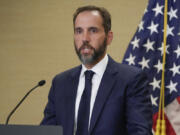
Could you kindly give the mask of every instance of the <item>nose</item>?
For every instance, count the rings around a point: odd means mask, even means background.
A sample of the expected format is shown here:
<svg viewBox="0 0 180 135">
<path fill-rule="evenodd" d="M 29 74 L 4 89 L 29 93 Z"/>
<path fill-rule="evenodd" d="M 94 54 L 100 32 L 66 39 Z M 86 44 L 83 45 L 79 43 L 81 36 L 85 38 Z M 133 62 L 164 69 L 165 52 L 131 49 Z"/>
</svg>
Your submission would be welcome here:
<svg viewBox="0 0 180 135">
<path fill-rule="evenodd" d="M 82 38 L 83 42 L 89 42 L 90 41 L 90 37 L 89 33 L 85 31 L 83 34 L 83 40 Z"/>
</svg>

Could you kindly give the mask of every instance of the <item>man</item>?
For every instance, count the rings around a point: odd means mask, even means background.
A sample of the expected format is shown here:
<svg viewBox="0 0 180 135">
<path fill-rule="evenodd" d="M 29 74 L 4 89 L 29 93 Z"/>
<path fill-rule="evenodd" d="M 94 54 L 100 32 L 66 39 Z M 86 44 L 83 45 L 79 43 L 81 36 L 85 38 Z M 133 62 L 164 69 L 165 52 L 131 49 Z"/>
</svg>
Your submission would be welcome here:
<svg viewBox="0 0 180 135">
<path fill-rule="evenodd" d="M 152 111 L 149 93 L 147 86 L 147 79 L 144 73 L 140 70 L 134 67 L 117 63 L 106 53 L 107 47 L 111 42 L 113 38 L 113 33 L 111 30 L 111 18 L 109 13 L 106 9 L 94 6 L 85 6 L 77 9 L 74 15 L 73 21 L 74 25 L 74 44 L 76 52 L 82 63 L 82 65 L 59 74 L 53 79 L 52 86 L 50 91 L 47 105 L 44 112 L 44 118 L 41 124 L 44 125 L 61 125 L 63 128 L 63 135 L 107 135 L 151 135 L 152 117 Z M 87 78 L 87 72 L 91 72 L 91 77 Z"/>
</svg>

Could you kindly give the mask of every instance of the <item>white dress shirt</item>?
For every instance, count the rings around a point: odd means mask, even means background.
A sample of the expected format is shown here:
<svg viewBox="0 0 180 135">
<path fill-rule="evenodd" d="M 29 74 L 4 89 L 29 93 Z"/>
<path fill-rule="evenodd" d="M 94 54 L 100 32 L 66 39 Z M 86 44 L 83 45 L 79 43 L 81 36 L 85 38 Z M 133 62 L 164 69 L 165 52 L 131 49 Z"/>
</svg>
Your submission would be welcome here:
<svg viewBox="0 0 180 135">
<path fill-rule="evenodd" d="M 108 62 L 108 58 L 107 53 L 104 58 L 92 68 L 91 69 L 87 69 L 82 63 L 82 67 L 79 79 L 79 82 L 77 92 L 75 107 L 75 130 L 76 132 L 77 123 L 78 111 L 81 98 L 85 85 L 85 77 L 84 72 L 87 70 L 92 70 L 94 73 L 92 80 L 92 87 L 91 94 L 90 109 L 89 124 L 90 126 L 90 121 L 91 117 L 94 104 L 98 90 L 101 80 L 106 68 Z"/>
</svg>

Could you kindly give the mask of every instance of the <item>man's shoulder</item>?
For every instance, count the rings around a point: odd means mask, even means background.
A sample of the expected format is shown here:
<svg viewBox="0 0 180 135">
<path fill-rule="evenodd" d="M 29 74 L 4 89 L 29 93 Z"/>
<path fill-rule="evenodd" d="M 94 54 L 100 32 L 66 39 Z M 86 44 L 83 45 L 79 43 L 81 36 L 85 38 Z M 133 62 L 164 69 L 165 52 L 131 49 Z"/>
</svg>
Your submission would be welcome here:
<svg viewBox="0 0 180 135">
<path fill-rule="evenodd" d="M 132 66 L 125 64 L 117 62 L 113 60 L 111 63 L 111 66 L 109 66 L 109 70 L 113 70 L 118 74 L 116 74 L 120 80 L 129 80 L 139 77 L 137 76 L 142 76 L 147 77 L 147 74 L 140 68 L 133 66 Z"/>
<path fill-rule="evenodd" d="M 137 67 L 128 65 L 126 64 L 120 63 L 114 60 L 110 57 L 109 62 L 111 70 L 113 68 L 119 72 L 120 73 L 135 74 L 143 71 L 142 70 L 142 69 Z"/>
<path fill-rule="evenodd" d="M 142 69 L 137 67 L 128 65 L 126 64 L 121 63 L 117 63 L 119 71 L 123 72 L 124 73 L 128 72 L 128 73 L 132 74 L 140 72 L 142 72 Z"/>
<path fill-rule="evenodd" d="M 68 78 L 72 76 L 74 76 L 80 73 L 81 67 L 81 65 L 77 66 L 73 68 L 69 69 L 57 74 L 54 78 L 54 80 L 60 80 Z"/>
</svg>

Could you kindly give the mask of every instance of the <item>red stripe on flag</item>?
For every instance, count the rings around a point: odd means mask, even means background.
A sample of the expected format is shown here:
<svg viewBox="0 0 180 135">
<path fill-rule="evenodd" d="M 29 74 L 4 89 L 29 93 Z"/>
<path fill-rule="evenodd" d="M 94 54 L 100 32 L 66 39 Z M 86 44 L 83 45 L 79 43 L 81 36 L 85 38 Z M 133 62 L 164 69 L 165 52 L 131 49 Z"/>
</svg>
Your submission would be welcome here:
<svg viewBox="0 0 180 135">
<path fill-rule="evenodd" d="M 166 135 L 176 135 L 176 134 L 173 128 L 166 115 L 165 113 L 166 127 Z M 153 117 L 153 127 L 152 127 L 155 132 L 156 130 L 156 125 L 158 116 L 158 112 L 154 114 Z"/>
<path fill-rule="evenodd" d="M 165 113 L 166 126 L 166 135 L 176 135 L 176 134 L 169 120 L 168 119 L 167 115 Z"/>
<path fill-rule="evenodd" d="M 180 105 L 180 96 L 176 98 L 178 99 L 177 100 Z"/>
<path fill-rule="evenodd" d="M 158 116 L 158 112 L 154 114 L 153 117 L 153 127 L 152 127 L 155 132 L 156 130 L 156 125 Z"/>
</svg>

